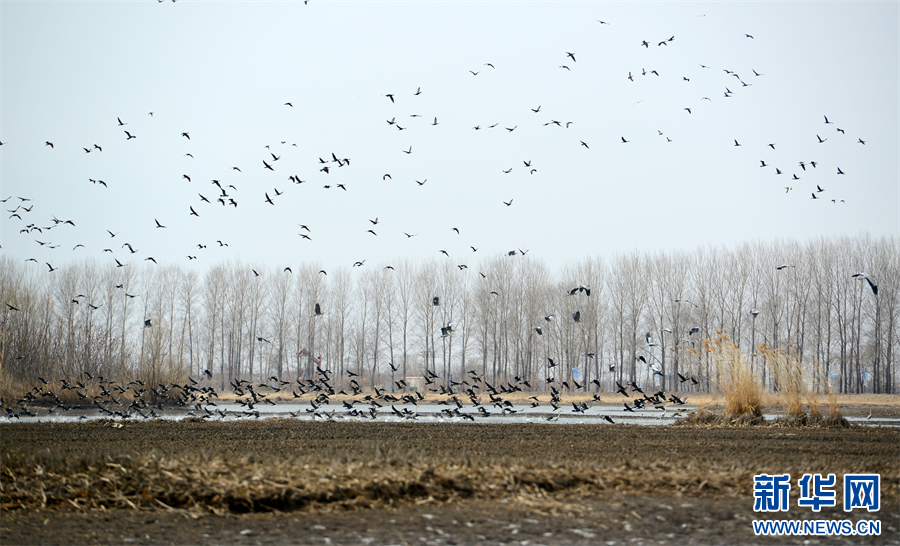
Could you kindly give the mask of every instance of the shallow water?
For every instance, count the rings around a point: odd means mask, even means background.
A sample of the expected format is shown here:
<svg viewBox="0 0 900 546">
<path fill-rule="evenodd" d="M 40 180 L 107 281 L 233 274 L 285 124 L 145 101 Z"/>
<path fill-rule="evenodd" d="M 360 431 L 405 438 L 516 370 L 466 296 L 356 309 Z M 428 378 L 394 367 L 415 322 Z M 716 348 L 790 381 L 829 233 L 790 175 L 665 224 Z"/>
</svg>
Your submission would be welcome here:
<svg viewBox="0 0 900 546">
<path fill-rule="evenodd" d="M 436 422 L 514 423 L 583 424 L 611 425 L 603 417 L 608 415 L 616 424 L 623 423 L 637 425 L 667 425 L 684 418 L 698 407 L 694 405 L 671 406 L 665 412 L 651 407 L 627 412 L 621 406 L 609 404 L 593 405 L 583 412 L 575 412 L 571 405 L 554 410 L 549 405 L 513 407 L 514 412 L 505 413 L 498 407 L 484 406 L 487 416 L 473 406 L 467 404 L 451 415 L 446 411 L 457 410 L 457 405 L 429 404 L 394 404 L 395 412 L 388 403 L 377 409 L 374 419 L 369 412 L 370 405 L 356 404 L 354 408 L 365 415 L 352 415 L 344 404 L 322 404 L 314 411 L 308 403 L 298 404 L 284 403 L 276 405 L 256 405 L 252 413 L 239 404 L 222 404 L 207 406 L 212 413 L 190 409 L 171 408 L 155 411 L 155 416 L 146 418 L 136 413 L 127 418 L 107 415 L 95 408 L 75 409 L 65 412 L 58 410 L 51 412 L 44 408 L 28 408 L 35 415 L 7 416 L 0 418 L 0 424 L 12 422 L 39 422 L 68 423 L 109 418 L 122 421 L 127 420 L 161 419 L 178 420 L 195 417 L 212 420 L 230 421 L 252 419 L 287 418 L 307 421 L 318 420 L 401 422 L 405 421 Z M 900 418 L 879 418 L 847 417 L 848 422 L 855 425 L 900 427 Z M 763 415 L 768 422 L 785 416 L 781 414 L 770 413 Z M 471 420 L 460 415 L 471 416 Z"/>
</svg>

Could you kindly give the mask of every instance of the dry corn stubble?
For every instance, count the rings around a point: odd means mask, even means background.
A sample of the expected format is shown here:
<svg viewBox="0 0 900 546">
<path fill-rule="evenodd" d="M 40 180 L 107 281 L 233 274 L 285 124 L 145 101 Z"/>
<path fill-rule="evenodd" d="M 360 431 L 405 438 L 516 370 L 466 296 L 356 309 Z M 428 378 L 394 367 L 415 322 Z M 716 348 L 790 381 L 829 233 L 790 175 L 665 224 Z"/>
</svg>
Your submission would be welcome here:
<svg viewBox="0 0 900 546">
<path fill-rule="evenodd" d="M 163 509 L 216 514 L 274 511 L 316 511 L 477 500 L 523 500 L 536 503 L 568 502 L 579 498 L 598 497 L 610 491 L 699 496 L 749 496 L 753 473 L 798 469 L 822 472 L 880 472 L 888 495 L 896 496 L 898 471 L 895 458 L 900 435 L 895 430 L 855 429 L 839 432 L 826 429 L 798 429 L 706 427 L 662 427 L 575 425 L 493 425 L 295 422 L 284 418 L 255 422 L 215 423 L 128 423 L 118 429 L 92 423 L 58 426 L 43 424 L 4 425 L 0 479 L 0 509 Z M 822 453 L 813 459 L 797 447 L 815 445 Z"/>
</svg>

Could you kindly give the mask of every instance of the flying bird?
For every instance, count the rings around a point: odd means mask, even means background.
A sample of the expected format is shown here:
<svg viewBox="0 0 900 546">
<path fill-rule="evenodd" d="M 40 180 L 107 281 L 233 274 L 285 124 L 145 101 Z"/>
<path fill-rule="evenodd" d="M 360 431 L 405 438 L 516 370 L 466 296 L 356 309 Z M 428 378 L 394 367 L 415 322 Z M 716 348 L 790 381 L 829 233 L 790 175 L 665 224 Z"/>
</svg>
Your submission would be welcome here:
<svg viewBox="0 0 900 546">
<path fill-rule="evenodd" d="M 867 281 L 869 285 L 873 292 L 873 294 L 877 296 L 878 293 L 877 288 L 877 284 L 871 277 L 864 273 L 858 273 L 851 276 L 851 277 L 856 278 L 862 277 Z"/>
<path fill-rule="evenodd" d="M 167 227 L 163 225 L 156 219 L 155 218 L 156 228 L 165 228 Z"/>
</svg>

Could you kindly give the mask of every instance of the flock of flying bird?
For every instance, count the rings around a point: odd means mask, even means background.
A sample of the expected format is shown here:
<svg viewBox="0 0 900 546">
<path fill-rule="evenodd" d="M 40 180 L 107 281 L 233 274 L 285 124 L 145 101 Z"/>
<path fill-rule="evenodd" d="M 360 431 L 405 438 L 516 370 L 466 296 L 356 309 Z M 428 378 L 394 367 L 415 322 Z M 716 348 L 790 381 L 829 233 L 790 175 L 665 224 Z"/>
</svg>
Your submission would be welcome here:
<svg viewBox="0 0 900 546">
<path fill-rule="evenodd" d="M 333 372 L 317 366 L 314 379 L 285 381 L 273 375 L 260 384 L 237 378 L 230 382 L 231 396 L 222 401 L 211 380 L 213 374 L 207 369 L 199 380 L 189 377 L 188 382 L 152 385 L 141 379 L 120 384 L 111 379 L 86 373 L 76 379 L 61 379 L 58 386 L 51 380 L 39 378 L 40 383 L 8 406 L 1 398 L 0 405 L 8 419 L 33 418 L 76 410 L 80 419 L 87 419 L 87 411 L 98 410 L 99 416 L 120 419 L 150 419 L 167 417 L 166 411 L 198 419 L 261 418 L 259 407 L 267 405 L 308 403 L 306 410 L 286 411 L 293 418 L 331 419 L 340 418 L 376 419 L 380 414 L 405 419 L 417 419 L 419 404 L 447 406 L 435 414 L 440 417 L 474 421 L 476 417 L 511 415 L 520 412 L 508 398 L 533 387 L 528 380 L 518 377 L 504 384 L 493 385 L 472 369 L 456 382 L 451 376 L 445 384 L 438 384 L 439 376 L 426 368 L 424 383 L 428 396 L 413 388 L 403 379 L 393 381 L 391 388 L 364 389 L 358 382 L 356 373 L 348 370 L 346 380 L 337 382 Z M 595 379 L 588 385 L 558 380 L 549 375 L 545 380 L 550 392 L 549 400 L 542 400 L 537 396 L 527 397 L 529 413 L 550 421 L 558 420 L 565 406 L 561 398 L 562 390 L 587 392 L 596 385 L 591 400 L 612 408 L 600 398 L 600 381 Z M 673 393 L 656 392 L 649 395 L 633 381 L 628 385 L 617 384 L 616 394 L 624 395 L 623 413 L 652 408 L 660 410 L 656 418 L 667 418 L 668 405 L 683 406 L 687 400 Z M 592 407 L 586 402 L 571 402 L 570 413 L 583 414 Z M 614 425 L 610 414 L 601 414 L 601 418 Z M 549 411 L 530 411 L 539 407 L 550 407 Z M 677 418 L 683 414 L 676 411 L 670 417 Z M 697 380 L 681 376 L 683 382 Z M 42 415 L 39 408 L 45 408 L 47 412 Z M 556 365 L 550 360 L 550 371 Z"/>
<path fill-rule="evenodd" d="M 204 208 L 216 205 L 237 210 L 240 202 L 237 196 L 237 184 L 225 182 L 223 174 L 208 181 L 208 191 L 201 186 L 196 191 L 195 202 L 176 204 L 174 209 L 159 213 L 169 215 L 177 211 L 191 217 L 201 218 L 207 214 Z M 74 228 L 76 224 L 71 220 L 59 220 L 54 216 L 50 222 L 41 223 L 27 219 L 26 214 L 32 211 L 34 205 L 25 206 L 31 199 L 17 196 L 20 201 L 17 207 L 8 209 L 10 219 L 17 219 L 25 223 L 18 232 L 32 236 L 39 233 L 35 243 L 52 250 L 61 246 L 45 240 L 51 230 L 68 225 Z M 286 141 L 280 141 L 283 148 L 277 152 L 267 144 L 255 168 L 271 176 L 265 180 L 285 180 L 294 185 L 301 185 L 307 182 L 304 177 L 295 173 L 283 172 L 279 162 L 296 144 L 288 145 Z M 827 167 L 816 160 L 800 160 L 797 164 L 800 170 L 790 172 L 789 185 L 784 186 L 785 192 L 791 192 L 800 180 L 809 180 L 812 199 L 822 199 L 828 184 L 818 172 Z M 334 151 L 324 157 L 319 156 L 316 164 L 306 166 L 310 170 L 316 170 L 318 179 L 329 180 L 328 175 L 350 167 L 351 159 Z M 287 192 L 285 188 L 279 189 L 277 182 L 271 182 L 271 189 L 259 189 L 259 202 L 271 206 L 277 206 Z M 831 146 L 837 138 L 844 138 L 846 131 L 824 116 L 824 124 L 826 128 L 834 127 L 837 137 L 820 131 L 815 136 L 818 143 Z M 140 128 L 147 125 L 139 125 L 136 131 L 130 123 L 117 116 L 115 127 L 120 129 L 123 140 L 140 142 Z M 654 42 L 657 47 L 678 48 L 677 36 L 669 36 L 658 40 L 643 40 L 634 47 L 649 49 Z M 665 67 L 648 70 L 644 68 L 621 75 L 632 83 L 639 77 L 659 78 L 661 72 L 665 73 Z M 571 72 L 577 65 L 577 58 L 582 55 L 569 51 L 562 51 L 560 68 Z M 410 108 L 407 95 L 391 91 L 383 96 L 396 108 Z M 489 125 L 478 123 L 471 127 L 476 131 L 487 130 L 502 127 L 511 134 L 520 124 L 501 125 L 496 122 Z M 743 88 L 753 86 L 733 70 L 722 69 L 725 78 L 734 78 L 734 84 Z M 770 164 L 773 160 L 762 158 L 759 167 L 774 169 L 775 174 L 788 177 L 789 168 Z M 359 231 L 372 236 L 379 236 L 379 218 L 375 217 Z M 411 125 L 398 120 L 398 112 L 387 121 L 387 126 L 398 131 L 406 131 Z M 191 250 L 185 253 L 187 261 L 200 259 L 198 252 L 208 248 L 203 242 L 191 245 Z M 129 258 L 138 253 L 128 242 L 122 245 L 110 245 L 101 251 L 111 253 L 128 248 Z M 298 235 L 301 240 L 313 240 L 313 231 L 308 224 L 298 224 Z M 352 191 L 344 180 L 322 184 L 325 189 L 338 189 L 344 192 Z M 104 153 L 103 147 L 96 143 L 80 146 L 86 154 Z M 468 70 L 473 77 L 485 77 L 481 72 L 496 70 L 495 64 L 489 62 L 484 64 L 482 70 Z M 575 122 L 555 120 L 551 117 L 542 126 L 569 127 Z M 246 170 L 254 166 L 232 166 L 222 168 L 238 177 Z M 538 167 L 529 159 L 523 159 L 522 163 L 527 172 L 533 175 L 538 173 Z M 181 131 L 179 135 L 172 135 L 188 145 L 194 143 L 190 131 Z M 732 99 L 738 95 L 729 88 L 732 84 L 722 85 L 722 98 Z M 200 182 L 195 175 L 184 173 L 181 178 L 187 183 L 195 185 Z M 89 182 L 107 188 L 112 183 L 96 178 L 88 178 Z M 592 149 L 588 142 L 576 139 L 573 144 L 588 150 Z M 411 144 L 399 151 L 408 156 L 413 154 L 415 144 Z M 154 217 L 153 229 L 166 229 L 167 225 Z M 846 174 L 839 165 L 826 166 L 838 175 Z M 415 91 L 409 91 L 410 96 L 417 97 L 426 92 L 419 86 Z M 686 84 L 690 84 L 692 74 L 675 77 Z M 629 145 L 632 141 L 622 135 L 618 140 L 619 145 Z M 53 150 L 58 147 L 52 140 L 45 140 L 44 146 Z M 444 248 L 436 249 L 436 253 L 450 258 L 450 252 Z M 506 208 L 514 206 L 514 198 L 501 201 Z M 530 109 L 533 116 L 542 113 L 541 105 Z M 695 113 L 696 106 L 683 107 L 688 115 Z M 157 263 L 156 258 L 151 255 L 142 257 L 144 261 Z M 117 267 L 125 267 L 129 264 L 114 257 Z M 447 233 L 454 232 L 459 235 L 460 229 L 454 226 L 447 228 Z M 430 116 L 434 119 L 428 125 L 439 126 L 438 116 Z M 193 159 L 193 155 L 189 149 L 184 149 L 183 156 Z M 283 104 L 283 108 L 292 109 L 295 103 L 288 101 Z M 417 237 L 416 233 L 402 232 L 407 239 Z M 419 187 L 425 185 L 428 179 L 414 180 Z M 47 261 L 48 271 L 53 272 L 59 269 Z M 752 69 L 754 80 L 765 75 Z M 409 115 L 411 123 L 422 115 L 414 113 Z M 777 143 L 768 143 L 760 147 L 775 149 Z M 389 171 L 382 175 L 382 180 L 393 179 Z M 709 66 L 699 63 L 699 70 L 713 70 Z M 508 251 L 511 257 L 528 251 Z M 504 174 L 512 173 L 513 167 L 501 169 Z M 106 230 L 110 237 L 115 238 L 118 232 Z M 362 266 L 366 260 L 356 260 L 353 265 Z M 743 146 L 738 139 L 734 139 L 734 147 Z M 87 246 L 78 243 L 71 251 Z M 476 245 L 469 245 L 473 253 L 479 249 Z M 755 39 L 751 34 L 744 34 L 745 39 Z M 700 101 L 712 101 L 709 97 L 703 96 Z M 219 248 L 229 246 L 219 240 Z M 856 142 L 862 145 L 866 143 L 861 137 Z M 154 112 L 150 111 L 147 116 L 152 120 Z M 597 21 L 602 25 L 609 25 L 607 21 Z M 460 270 L 466 269 L 465 264 L 460 264 Z M 845 202 L 834 198 L 832 202 Z M 6 203 L 11 197 L 0 201 Z M 658 136 L 665 136 L 661 130 Z M 0 142 L 3 146 L 9 142 Z"/>
<path fill-rule="evenodd" d="M 210 386 L 199 388 L 194 384 L 151 387 L 141 382 L 120 386 L 108 381 L 101 383 L 99 379 L 96 385 L 102 394 L 91 402 L 105 412 L 117 411 L 127 416 L 132 410 L 145 417 L 154 417 L 151 407 L 149 413 L 144 413 L 152 399 L 159 404 L 194 405 L 200 417 L 226 416 L 219 409 L 212 412 L 209 408 L 217 394 Z M 468 397 L 483 416 L 489 412 L 479 401 L 478 388 L 489 395 L 491 403 L 504 413 L 516 412 L 509 403 L 502 400 L 502 395 L 520 390 L 520 385 L 529 385 L 521 378 L 504 386 L 492 387 L 472 371 L 470 376 L 458 383 L 451 380 L 449 385 L 441 386 L 438 392 L 450 395 L 457 410 L 448 410 L 452 416 L 472 417 L 459 412 L 463 404 L 457 395 Z M 238 187 L 220 175 L 197 189 L 193 202 L 176 203 L 173 210 L 190 217 L 203 218 L 211 207 L 233 211 L 239 210 Z M 18 205 L 7 209 L 9 220 L 17 219 L 23 224 L 18 233 L 35 238 L 35 244 L 48 249 L 55 249 L 61 246 L 48 240 L 56 229 L 76 229 L 75 220 L 53 217 L 48 221 L 32 221 L 29 217 L 35 207 L 30 197 L 9 196 L 0 202 Z M 255 169 L 269 181 L 278 177 L 294 186 L 306 185 L 308 177 L 284 170 L 280 161 L 296 144 L 288 145 L 286 141 L 280 141 L 281 148 L 265 145 L 255 166 L 222 166 L 237 181 L 246 170 Z M 325 190 L 352 191 L 345 179 L 335 177 L 336 173 L 351 169 L 351 159 L 335 152 L 330 152 L 306 167 L 320 180 L 338 179 L 322 185 Z M 242 415 L 252 414 L 254 405 L 272 402 L 268 395 L 259 390 L 264 388 L 266 393 L 277 392 L 288 384 L 273 377 L 273 383 L 255 386 L 247 382 L 237 382 L 231 386 L 246 409 Z M 791 172 L 789 184 L 797 184 L 802 180 L 809 180 L 812 199 L 820 199 L 828 184 L 818 174 L 827 166 L 816 160 L 800 160 L 797 164 L 800 172 Z M 356 405 L 364 403 L 370 406 L 366 413 L 373 417 L 385 402 L 415 404 L 423 399 L 419 392 L 414 396 L 408 393 L 399 398 L 377 389 L 374 396 L 370 395 L 344 403 L 348 412 L 360 413 Z M 328 397 L 335 394 L 335 387 L 330 381 L 330 373 L 320 369 L 318 378 L 297 385 L 301 393 L 314 390 L 318 393 L 311 405 L 314 414 L 318 406 L 328 403 Z M 257 189 L 258 195 L 247 197 L 267 206 L 277 207 L 288 192 L 286 188 L 279 189 L 279 183 L 273 182 L 270 189 Z M 820 145 L 833 146 L 836 140 L 846 138 L 845 128 L 838 127 L 825 115 L 823 124 L 825 129 L 835 128 L 833 133 L 810 131 Z M 630 387 L 644 396 L 632 400 L 632 406 L 625 405 L 624 412 L 646 405 L 663 405 L 667 399 L 661 392 L 648 397 L 633 383 Z M 116 239 L 120 232 L 107 229 L 109 240 L 117 242 L 102 249 L 102 253 L 115 254 L 127 249 L 127 257 L 141 254 L 128 240 L 119 245 Z M 140 145 L 140 124 L 137 129 L 117 116 L 115 127 L 122 131 L 120 138 L 134 146 Z M 724 77 L 729 79 L 728 85 L 723 85 L 722 98 L 733 99 L 738 95 L 728 87 L 738 85 L 743 88 L 752 86 L 733 70 L 723 69 Z M 408 108 L 409 97 L 418 97 L 424 93 L 422 86 L 406 94 L 392 92 L 383 95 L 393 108 Z M 409 113 L 410 123 L 402 121 L 403 113 L 397 112 L 385 122 L 390 130 L 405 131 L 422 115 Z M 23 399 L 24 403 L 32 403 L 41 396 L 58 403 L 54 408 L 68 408 L 46 384 L 47 390 L 37 389 Z M 664 68 L 647 70 L 643 68 L 621 75 L 631 82 L 641 78 L 660 78 Z M 382 218 L 376 216 L 361 223 L 360 233 L 378 237 Z M 516 131 L 520 124 L 477 123 L 471 127 L 475 131 L 486 131 L 502 127 L 508 134 Z M 195 142 L 189 130 L 171 136 L 184 144 L 183 155 L 193 161 L 194 157 L 188 146 Z M 578 65 L 576 52 L 564 51 L 560 53 L 561 63 L 560 68 L 570 72 Z M 84 382 L 64 381 L 62 388 L 75 390 L 82 400 L 88 397 Z M 167 217 L 172 211 L 165 211 L 153 218 L 152 230 L 167 230 Z M 787 167 L 771 165 L 769 159 L 760 159 L 760 168 L 774 169 L 774 174 L 787 176 Z M 569 128 L 574 122 L 551 118 L 541 125 L 550 128 Z M 298 224 L 298 235 L 301 240 L 312 241 L 313 231 L 307 224 Z M 195 243 L 186 255 L 187 260 L 199 260 L 197 251 L 207 250 L 207 244 Z M 537 175 L 540 167 L 530 159 L 522 159 L 522 166 L 529 175 Z M 131 404 L 123 409 L 109 409 L 118 404 L 129 389 L 133 390 Z M 550 403 L 558 410 L 559 390 L 553 386 L 553 377 L 547 377 L 552 394 Z M 656 42 L 656 47 L 676 48 L 678 44 L 675 35 Z M 85 154 L 106 154 L 98 143 L 81 146 Z M 484 63 L 482 70 L 468 70 L 472 77 L 485 77 L 481 72 L 497 70 L 493 63 Z M 195 185 L 200 184 L 199 176 L 185 173 L 181 177 L 185 184 Z M 115 183 L 89 177 L 88 182 L 107 189 Z M 572 145 L 584 148 L 586 152 L 592 150 L 591 143 L 575 138 Z M 441 326 L 441 336 L 449 336 L 455 331 L 451 322 Z M 416 146 L 415 142 L 397 151 L 407 156 L 413 155 Z M 621 135 L 612 146 L 635 145 L 627 138 Z M 113 256 L 117 268 L 129 266 L 128 260 Z M 570 296 L 581 292 L 590 297 L 590 289 L 582 286 L 572 290 Z M 354 396 L 363 393 L 352 377 L 350 386 Z M 877 286 L 874 280 L 864 274 L 857 275 L 865 278 L 877 296 Z M 47 139 L 43 144 L 51 153 L 58 148 L 53 141 Z M 518 249 L 507 251 L 508 256 L 525 255 L 527 250 Z M 839 165 L 826 167 L 842 177 L 845 173 Z M 434 127 L 439 125 L 438 116 L 429 116 L 433 121 L 424 120 L 427 125 Z M 447 226 L 446 233 L 462 234 L 457 226 Z M 214 248 L 224 249 L 229 247 L 228 243 L 218 239 Z M 687 115 L 695 115 L 697 105 L 683 108 Z M 649 49 L 652 42 L 644 40 L 634 46 Z M 776 143 L 760 144 L 759 148 L 776 150 Z M 530 116 L 545 113 L 539 105 L 531 110 Z M 502 201 L 505 208 L 514 207 L 513 197 Z M 451 254 L 444 247 L 435 251 L 449 259 Z M 153 318 L 146 318 L 144 328 L 156 326 Z M 390 172 L 385 172 L 381 177 L 382 181 L 394 180 Z M 59 269 L 48 261 L 46 265 L 50 274 Z M 573 322 L 581 322 L 580 312 L 572 313 Z M 353 267 L 363 267 L 366 259 L 354 261 Z M 315 316 L 324 315 L 318 302 L 315 307 Z M 156 264 L 157 260 L 150 254 L 142 259 Z M 407 416 L 415 412 L 395 410 L 395 414 Z M 752 69 L 754 80 L 766 75 Z M 503 174 L 510 174 L 515 167 L 500 168 Z M 294 104 L 289 101 L 282 104 L 285 109 L 294 109 Z M 679 81 L 690 84 L 691 78 L 684 74 Z M 415 180 L 418 187 L 424 186 L 429 179 Z M 683 403 L 678 397 L 670 396 L 668 400 L 674 403 Z M 402 232 L 407 239 L 416 237 L 417 233 Z M 576 405 L 572 411 L 583 412 L 587 407 Z M 627 395 L 627 388 L 618 384 L 620 394 Z M 866 141 L 859 137 L 853 144 L 865 145 Z M 82 296 L 74 296 L 71 302 L 79 304 Z M 151 123 L 155 112 L 149 112 L 146 121 Z M 6 302 L 9 311 L 17 310 L 14 304 Z M 734 138 L 734 147 L 742 147 L 741 141 Z M 126 292 L 125 296 L 132 299 L 140 295 Z M 73 252 L 86 245 L 78 244 L 71 248 Z M 540 326 L 534 328 L 538 335 L 544 335 Z M 713 70 L 708 66 L 700 64 L 700 70 Z M 456 266 L 462 271 L 468 267 L 463 263 Z M 700 103 L 713 100 L 708 97 L 701 97 Z M 682 376 L 683 381 L 691 380 L 696 384 L 696 379 Z M 479 251 L 477 246 L 469 245 L 473 253 Z M 288 274 L 293 273 L 289 266 L 282 271 Z M 783 187 L 788 192 L 794 189 L 792 185 Z M 673 140 L 659 131 L 659 136 L 666 136 L 668 143 Z M 93 303 L 87 302 L 91 309 L 98 308 Z M 645 360 L 655 374 L 657 369 Z M 26 262 L 39 262 L 34 258 L 28 258 Z M 434 305 L 439 305 L 439 299 L 434 297 Z M 754 39 L 752 35 L 746 34 L 745 39 Z M 569 387 L 563 381 L 560 388 Z M 845 200 L 831 199 L 835 203 Z M 117 288 L 126 289 L 121 283 Z M 602 26 L 609 23 L 599 21 Z M 435 376 L 427 378 L 433 382 Z M 576 383 L 575 388 L 584 387 Z M 536 405 L 539 400 L 533 396 Z M 0 142 L 3 147 L 8 142 Z M 324 269 L 319 272 L 327 275 Z M 260 274 L 254 270 L 255 277 Z M 120 396 L 114 397 L 116 391 Z"/>
</svg>

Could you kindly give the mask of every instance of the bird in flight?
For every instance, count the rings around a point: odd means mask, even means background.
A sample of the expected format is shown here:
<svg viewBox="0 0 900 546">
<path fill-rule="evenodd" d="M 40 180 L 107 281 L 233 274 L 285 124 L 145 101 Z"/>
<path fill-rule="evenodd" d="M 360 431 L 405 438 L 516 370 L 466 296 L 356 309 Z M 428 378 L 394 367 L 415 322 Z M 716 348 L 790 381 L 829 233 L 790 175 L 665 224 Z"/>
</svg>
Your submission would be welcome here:
<svg viewBox="0 0 900 546">
<path fill-rule="evenodd" d="M 511 200 L 509 202 L 503 201 L 503 203 L 508 207 L 512 205 L 513 199 L 509 199 Z"/>
<path fill-rule="evenodd" d="M 574 63 L 576 60 L 574 54 L 575 53 L 567 52 L 566 51 L 566 55 L 572 59 Z"/>
<path fill-rule="evenodd" d="M 129 140 L 135 138 L 137 137 L 134 135 L 133 135 L 127 131 L 124 131 L 127 136 L 127 139 L 125 140 Z"/>
<path fill-rule="evenodd" d="M 864 273 L 858 273 L 850 276 L 854 278 L 858 278 L 863 277 L 868 283 L 873 292 L 873 294 L 877 296 L 878 292 L 877 289 L 877 284 L 871 277 Z"/>
<path fill-rule="evenodd" d="M 180 135 L 190 140 L 190 137 L 188 132 L 184 132 Z"/>
<path fill-rule="evenodd" d="M 155 218 L 156 228 L 165 228 L 167 227 L 163 225 L 156 219 Z"/>
</svg>

